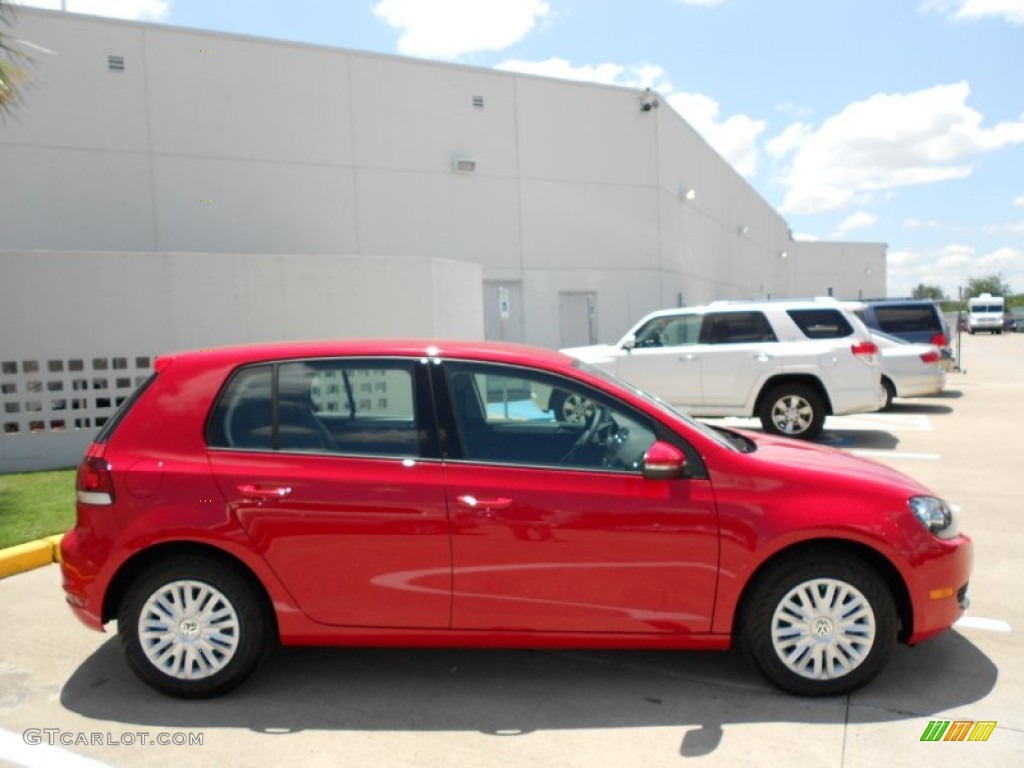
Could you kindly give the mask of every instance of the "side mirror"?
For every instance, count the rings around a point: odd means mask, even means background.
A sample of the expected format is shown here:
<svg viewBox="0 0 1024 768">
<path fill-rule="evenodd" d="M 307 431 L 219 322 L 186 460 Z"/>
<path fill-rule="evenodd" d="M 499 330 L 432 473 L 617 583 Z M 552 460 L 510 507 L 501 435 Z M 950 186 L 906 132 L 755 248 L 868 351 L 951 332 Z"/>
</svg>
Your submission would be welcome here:
<svg viewBox="0 0 1024 768">
<path fill-rule="evenodd" d="M 628 352 L 635 348 L 636 344 L 636 339 L 635 334 L 629 334 L 621 341 L 621 347 Z"/>
<path fill-rule="evenodd" d="M 646 479 L 657 480 L 675 479 L 682 476 L 685 466 L 685 456 L 678 448 L 662 441 L 657 441 L 645 452 L 642 474 Z"/>
</svg>

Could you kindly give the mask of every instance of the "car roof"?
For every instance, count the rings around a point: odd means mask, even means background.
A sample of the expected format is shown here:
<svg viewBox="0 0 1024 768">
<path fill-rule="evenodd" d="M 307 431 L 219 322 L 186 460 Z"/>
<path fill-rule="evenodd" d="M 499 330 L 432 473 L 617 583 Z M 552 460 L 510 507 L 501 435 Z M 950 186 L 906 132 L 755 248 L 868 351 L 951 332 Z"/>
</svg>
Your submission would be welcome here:
<svg viewBox="0 0 1024 768">
<path fill-rule="evenodd" d="M 172 361 L 186 361 L 201 365 L 205 361 L 209 366 L 236 365 L 286 359 L 380 356 L 392 357 L 468 359 L 499 363 L 529 365 L 560 369 L 572 364 L 573 358 L 551 350 L 527 345 L 504 342 L 447 339 L 386 338 L 334 339 L 259 343 L 182 351 L 158 356 L 154 364 L 156 371 L 164 370 Z"/>
<path fill-rule="evenodd" d="M 725 300 L 715 301 L 708 304 L 658 310 L 648 314 L 643 319 L 673 315 L 728 311 L 742 311 L 780 309 L 805 309 L 844 308 L 841 302 L 831 297 L 818 297 L 814 298 L 758 300 Z"/>
</svg>

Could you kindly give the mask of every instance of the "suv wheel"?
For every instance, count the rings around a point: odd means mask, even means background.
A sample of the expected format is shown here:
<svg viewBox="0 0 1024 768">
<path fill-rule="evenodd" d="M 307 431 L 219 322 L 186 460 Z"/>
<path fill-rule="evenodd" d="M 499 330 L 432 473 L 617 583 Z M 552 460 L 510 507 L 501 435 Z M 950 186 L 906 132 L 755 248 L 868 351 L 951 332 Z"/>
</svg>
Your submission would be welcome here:
<svg viewBox="0 0 1024 768">
<path fill-rule="evenodd" d="M 858 559 L 840 554 L 822 555 L 810 559 L 784 561 L 763 576 L 745 599 L 739 622 L 740 641 L 746 654 L 772 683 L 789 692 L 800 695 L 834 695 L 848 692 L 870 681 L 882 669 L 895 647 L 899 623 L 890 592 L 878 574 Z"/>
<path fill-rule="evenodd" d="M 270 621 L 261 595 L 238 571 L 211 560 L 195 557 L 184 557 L 171 562 L 161 563 L 141 575 L 130 588 L 122 602 L 118 618 L 118 633 L 128 663 L 138 677 L 157 690 L 170 695 L 187 698 L 211 697 L 224 693 L 241 683 L 253 670 L 268 646 Z"/>
<path fill-rule="evenodd" d="M 765 433 L 810 440 L 820 434 L 825 420 L 825 410 L 824 403 L 820 395 L 810 387 L 802 384 L 792 384 L 775 387 L 763 397 L 758 415 Z"/>
<path fill-rule="evenodd" d="M 892 406 L 894 397 L 896 396 L 896 392 L 894 383 L 886 377 L 882 377 L 882 384 L 885 390 L 886 396 L 886 401 L 883 409 L 890 409 Z"/>
<path fill-rule="evenodd" d="M 577 426 L 584 426 L 590 423 L 596 411 L 596 403 L 591 399 L 577 393 L 568 393 L 558 390 L 552 397 L 550 407 L 558 421 Z"/>
</svg>

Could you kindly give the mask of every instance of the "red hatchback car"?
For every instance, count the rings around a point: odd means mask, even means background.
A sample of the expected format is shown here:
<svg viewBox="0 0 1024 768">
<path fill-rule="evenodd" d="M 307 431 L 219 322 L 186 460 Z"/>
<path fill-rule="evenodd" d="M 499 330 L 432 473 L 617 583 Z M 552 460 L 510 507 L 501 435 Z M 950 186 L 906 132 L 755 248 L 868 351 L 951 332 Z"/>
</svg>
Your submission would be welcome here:
<svg viewBox="0 0 1024 768">
<path fill-rule="evenodd" d="M 537 348 L 493 343 L 390 341 L 294 342 L 167 355 L 88 448 L 78 473 L 77 522 L 62 542 L 64 589 L 75 614 L 95 630 L 115 619 L 128 664 L 141 679 L 162 692 L 185 697 L 216 696 L 241 682 L 276 641 L 286 645 L 728 649 L 735 641 L 774 684 L 799 694 L 838 694 L 863 684 L 879 673 L 897 642 L 918 643 L 952 626 L 964 609 L 973 549 L 947 503 L 892 469 L 820 446 L 703 426 L 656 399 L 570 357 Z M 570 415 L 550 405 L 568 399 L 577 404 Z"/>
</svg>

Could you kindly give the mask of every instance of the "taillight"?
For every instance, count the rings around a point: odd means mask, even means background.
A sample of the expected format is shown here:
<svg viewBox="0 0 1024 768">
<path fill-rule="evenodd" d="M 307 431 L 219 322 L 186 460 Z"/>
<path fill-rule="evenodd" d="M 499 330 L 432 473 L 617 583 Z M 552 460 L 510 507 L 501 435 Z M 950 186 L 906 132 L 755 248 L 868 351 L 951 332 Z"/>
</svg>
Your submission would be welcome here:
<svg viewBox="0 0 1024 768">
<path fill-rule="evenodd" d="M 931 337 L 930 343 L 936 346 L 940 347 L 944 347 L 949 345 L 949 340 L 945 334 L 939 333 Z"/>
<path fill-rule="evenodd" d="M 859 341 L 852 344 L 851 348 L 854 355 L 867 361 L 872 363 L 876 362 L 877 357 L 879 350 L 876 344 L 870 341 Z"/>
<path fill-rule="evenodd" d="M 113 505 L 114 495 L 112 477 L 109 465 L 102 455 L 102 447 L 94 446 L 90 447 L 78 468 L 76 483 L 77 499 L 79 503 L 93 505 Z"/>
<path fill-rule="evenodd" d="M 938 364 L 940 357 L 937 351 L 931 351 L 926 353 L 921 354 L 920 358 L 924 364 Z"/>
</svg>

